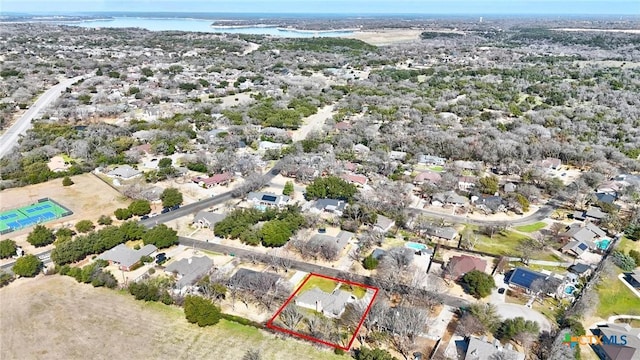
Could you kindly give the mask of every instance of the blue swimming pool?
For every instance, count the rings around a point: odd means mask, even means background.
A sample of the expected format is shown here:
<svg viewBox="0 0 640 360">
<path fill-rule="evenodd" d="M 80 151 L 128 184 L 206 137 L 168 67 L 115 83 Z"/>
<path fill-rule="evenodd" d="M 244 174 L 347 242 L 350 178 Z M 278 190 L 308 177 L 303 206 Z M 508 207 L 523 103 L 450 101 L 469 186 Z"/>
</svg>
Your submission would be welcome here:
<svg viewBox="0 0 640 360">
<path fill-rule="evenodd" d="M 405 247 L 418 251 L 423 250 L 427 248 L 426 245 L 418 243 L 412 242 L 406 242 L 405 245 Z"/>
<path fill-rule="evenodd" d="M 575 287 L 571 285 L 567 285 L 564 290 L 565 294 L 569 295 L 573 294 L 573 293 L 576 289 Z"/>
<path fill-rule="evenodd" d="M 265 205 L 256 205 L 255 208 L 263 212 L 267 210 L 267 206 Z"/>
<path fill-rule="evenodd" d="M 611 241 L 611 240 L 606 238 L 596 241 L 595 243 L 599 250 L 606 250 L 609 248 Z"/>
</svg>

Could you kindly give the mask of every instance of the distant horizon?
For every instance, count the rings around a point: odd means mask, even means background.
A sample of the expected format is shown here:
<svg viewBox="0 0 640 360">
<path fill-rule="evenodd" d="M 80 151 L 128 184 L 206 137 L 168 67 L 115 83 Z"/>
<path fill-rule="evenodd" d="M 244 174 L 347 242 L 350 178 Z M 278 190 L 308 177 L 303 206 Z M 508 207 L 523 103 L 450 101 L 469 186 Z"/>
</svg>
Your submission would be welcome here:
<svg viewBox="0 0 640 360">
<path fill-rule="evenodd" d="M 396 16 L 400 15 L 409 16 L 459 15 L 468 16 L 505 15 L 510 16 L 514 15 L 589 16 L 640 16 L 640 3 L 636 0 L 616 0 L 610 1 L 592 0 L 413 0 L 273 0 L 268 2 L 257 0 L 76 0 L 0 0 L 0 15 L 12 14 L 41 16 L 52 15 L 73 15 L 120 12 L 133 13 L 195 13 L 218 14 L 276 14 L 366 16 L 381 15 Z"/>
</svg>

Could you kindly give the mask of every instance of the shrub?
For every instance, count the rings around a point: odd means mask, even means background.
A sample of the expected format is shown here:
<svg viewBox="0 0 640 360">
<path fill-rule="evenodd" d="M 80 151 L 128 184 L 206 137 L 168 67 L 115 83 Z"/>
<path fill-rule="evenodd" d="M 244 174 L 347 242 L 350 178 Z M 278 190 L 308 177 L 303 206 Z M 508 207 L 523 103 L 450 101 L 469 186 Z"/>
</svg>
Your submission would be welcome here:
<svg viewBox="0 0 640 360">
<path fill-rule="evenodd" d="M 0 241 L 0 258 L 5 259 L 3 258 L 8 258 L 13 256 L 16 255 L 17 251 L 17 246 L 15 241 L 10 239 L 8 239 Z"/>
<path fill-rule="evenodd" d="M 71 177 L 66 176 L 63 178 L 62 185 L 66 187 L 66 186 L 70 186 L 74 184 L 74 182 L 69 178 Z"/>
<path fill-rule="evenodd" d="M 494 278 L 487 274 L 478 270 L 474 270 L 467 273 L 462 277 L 461 282 L 467 289 L 471 295 L 477 298 L 482 298 L 488 296 L 492 290 L 495 286 L 495 282 Z"/>
<path fill-rule="evenodd" d="M 87 233 L 95 229 L 95 227 L 91 220 L 82 220 L 75 224 L 75 226 L 76 230 L 80 233 Z"/>
<path fill-rule="evenodd" d="M 43 264 L 37 256 L 33 255 L 26 255 L 17 259 L 13 267 L 13 272 L 17 275 L 25 277 L 33 277 L 39 273 L 42 269 Z"/>
<path fill-rule="evenodd" d="M 377 268 L 378 264 L 379 264 L 379 260 L 375 258 L 371 255 L 368 255 L 363 261 L 363 267 L 368 270 L 372 270 L 376 268 Z"/>
<path fill-rule="evenodd" d="M 614 251 L 613 256 L 613 262 L 620 268 L 624 271 L 632 271 L 636 267 L 636 263 L 634 259 L 634 258 L 619 251 Z"/>
<path fill-rule="evenodd" d="M 210 300 L 197 296 L 186 296 L 184 304 L 184 311 L 186 319 L 191 323 L 196 323 L 201 327 L 213 325 L 217 324 L 221 317 L 220 309 Z"/>
<path fill-rule="evenodd" d="M 111 225 L 112 223 L 113 222 L 111 217 L 107 215 L 101 215 L 97 222 L 100 225 Z"/>
<path fill-rule="evenodd" d="M 42 225 L 36 225 L 30 234 L 28 235 L 27 240 L 30 244 L 36 247 L 40 247 L 48 245 L 52 243 L 55 239 L 53 232 L 49 229 Z"/>
<path fill-rule="evenodd" d="M 114 214 L 118 220 L 126 220 L 132 217 L 133 215 L 131 211 L 129 209 L 125 208 L 119 208 L 114 211 Z"/>
</svg>

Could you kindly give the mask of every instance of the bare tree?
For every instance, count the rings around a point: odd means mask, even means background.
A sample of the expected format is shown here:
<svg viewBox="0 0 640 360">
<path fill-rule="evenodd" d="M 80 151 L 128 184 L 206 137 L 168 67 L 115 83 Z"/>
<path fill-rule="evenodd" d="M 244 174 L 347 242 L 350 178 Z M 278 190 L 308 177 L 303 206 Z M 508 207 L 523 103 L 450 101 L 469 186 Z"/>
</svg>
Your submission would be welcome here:
<svg viewBox="0 0 640 360">
<path fill-rule="evenodd" d="M 255 349 L 250 349 L 243 355 L 242 360 L 261 360 L 262 358 L 260 351 Z"/>
<path fill-rule="evenodd" d="M 304 318 L 304 316 L 298 309 L 294 304 L 290 304 L 280 313 L 279 317 L 282 322 L 286 328 L 292 330 L 296 329 L 301 322 Z"/>
</svg>

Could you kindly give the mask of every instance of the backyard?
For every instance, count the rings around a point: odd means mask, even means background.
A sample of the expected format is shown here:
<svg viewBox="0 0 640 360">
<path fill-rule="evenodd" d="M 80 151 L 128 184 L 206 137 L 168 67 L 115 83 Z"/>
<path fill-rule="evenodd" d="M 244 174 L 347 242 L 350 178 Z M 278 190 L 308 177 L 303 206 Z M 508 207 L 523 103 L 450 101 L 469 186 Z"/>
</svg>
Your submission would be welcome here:
<svg viewBox="0 0 640 360">
<path fill-rule="evenodd" d="M 616 271 L 613 278 L 602 278 L 597 287 L 598 296 L 600 300 L 596 315 L 605 319 L 609 316 L 620 314 L 631 315 L 640 315 L 640 298 L 635 295 L 617 276 L 623 272 L 617 267 L 615 267 Z M 635 242 L 623 237 L 617 245 L 616 249 L 625 253 L 632 249 L 640 249 L 640 242 Z"/>
<path fill-rule="evenodd" d="M 521 232 L 528 233 L 532 233 L 536 231 L 540 230 L 546 227 L 547 225 L 546 223 L 542 222 L 536 222 L 536 223 L 519 226 L 514 227 L 516 230 Z"/>
<path fill-rule="evenodd" d="M 3 305 L 0 311 L 3 324 L 0 330 L 0 358 L 14 359 L 45 358 L 77 359 L 82 358 L 107 359 L 122 358 L 122 349 L 126 349 L 128 359 L 172 359 L 205 358 L 240 359 L 248 348 L 261 350 L 264 359 L 285 359 L 294 354 L 301 359 L 346 359 L 346 356 L 337 356 L 327 349 L 320 349 L 304 342 L 289 338 L 283 339 L 265 331 L 223 320 L 215 326 L 203 328 L 187 323 L 181 308 L 155 303 L 147 303 L 135 300 L 128 294 L 82 284 L 69 277 L 47 276 L 34 279 L 21 279 L 0 290 Z"/>
<path fill-rule="evenodd" d="M 298 293 L 299 294 L 316 287 L 323 291 L 327 293 L 332 293 L 335 289 L 339 282 L 333 280 L 318 276 L 311 275 L 309 279 L 305 282 L 303 286 Z M 366 294 L 366 289 L 360 286 L 352 286 L 348 284 L 342 283 L 341 290 L 349 291 L 355 296 L 360 299 Z"/>
<path fill-rule="evenodd" d="M 491 237 L 482 233 L 478 230 L 477 226 L 466 225 L 473 230 L 472 241 L 476 241 L 473 250 L 484 252 L 491 254 L 515 257 L 520 257 L 520 252 L 517 247 L 529 238 L 525 235 L 513 231 L 505 230 L 496 233 Z M 550 251 L 546 250 L 542 251 L 536 251 L 531 254 L 531 259 L 537 260 L 554 261 L 564 261 Z M 477 236 L 477 241 L 475 240 Z"/>
</svg>

